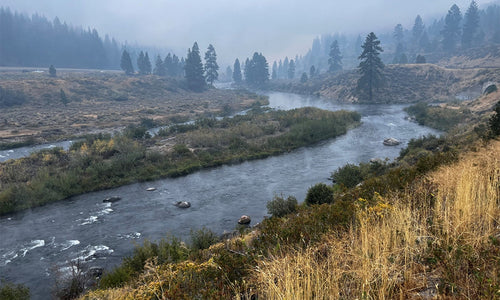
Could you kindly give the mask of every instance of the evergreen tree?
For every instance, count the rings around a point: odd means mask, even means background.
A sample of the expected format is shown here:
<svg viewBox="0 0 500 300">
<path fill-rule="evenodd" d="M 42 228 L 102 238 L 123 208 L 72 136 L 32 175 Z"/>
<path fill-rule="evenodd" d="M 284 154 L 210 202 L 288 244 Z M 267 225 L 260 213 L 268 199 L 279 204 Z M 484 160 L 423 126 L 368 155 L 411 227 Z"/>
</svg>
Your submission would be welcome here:
<svg viewBox="0 0 500 300">
<path fill-rule="evenodd" d="M 242 76 L 241 72 L 240 63 L 238 59 L 236 59 L 233 66 L 233 81 L 237 84 L 241 84 L 242 80 Z"/>
<path fill-rule="evenodd" d="M 294 79 L 295 73 L 295 69 L 296 69 L 294 60 L 292 60 L 294 59 L 290 60 L 289 64 L 288 75 L 288 79 Z"/>
<path fill-rule="evenodd" d="M 130 75 L 134 73 L 134 69 L 132 63 L 129 53 L 125 50 L 123 50 L 120 66 L 123 71 L 125 71 L 125 74 Z"/>
<path fill-rule="evenodd" d="M 402 44 L 401 43 L 397 45 L 396 50 L 394 55 L 393 64 L 397 64 L 401 63 L 401 58 L 404 53 L 404 48 Z"/>
<path fill-rule="evenodd" d="M 329 65 L 329 72 L 332 73 L 342 70 L 342 57 L 339 48 L 337 40 L 333 41 L 330 47 L 329 57 L 328 61 Z"/>
<path fill-rule="evenodd" d="M 281 59 L 280 58 L 278 65 L 278 67 L 277 78 L 280 79 L 284 76 L 282 76 L 283 72 L 283 64 Z"/>
<path fill-rule="evenodd" d="M 145 56 L 143 52 L 144 51 L 141 51 L 137 59 L 137 65 L 139 73 L 139 74 L 143 75 L 146 74 L 145 71 L 145 66 L 146 68 L 145 61 Z"/>
<path fill-rule="evenodd" d="M 171 53 L 168 53 L 165 58 L 163 62 L 166 73 L 168 76 L 175 77 L 177 73 L 173 64 L 173 59 Z"/>
<path fill-rule="evenodd" d="M 308 81 L 308 77 L 306 72 L 303 72 L 301 76 L 300 81 L 302 83 L 304 83 Z"/>
<path fill-rule="evenodd" d="M 418 56 L 417 54 L 416 61 L 414 61 L 418 64 L 422 64 L 426 63 L 426 59 L 425 56 L 419 54 Z"/>
<path fill-rule="evenodd" d="M 475 1 L 472 1 L 468 9 L 465 14 L 464 19 L 463 31 L 462 36 L 462 46 L 465 48 L 470 48 L 476 36 L 477 32 L 479 28 L 479 16 L 478 7 Z"/>
<path fill-rule="evenodd" d="M 229 82 L 232 80 L 233 76 L 233 72 L 230 66 L 227 66 L 226 70 L 226 74 L 225 75 L 226 81 L 230 81 Z"/>
<path fill-rule="evenodd" d="M 188 88 L 194 91 L 202 91 L 205 87 L 205 80 L 203 66 L 201 60 L 199 49 L 197 42 L 196 41 L 193 45 L 192 49 L 188 49 L 187 58 L 186 58 L 184 70 L 185 70 L 185 77 L 187 81 Z"/>
<path fill-rule="evenodd" d="M 212 85 L 213 87 L 213 82 L 218 79 L 218 71 L 219 67 L 216 60 L 217 57 L 215 49 L 211 43 L 208 47 L 207 51 L 205 54 L 205 75 L 207 83 L 209 83 L 211 87 Z"/>
<path fill-rule="evenodd" d="M 264 56 L 260 53 L 255 52 L 251 60 L 249 60 L 245 65 L 245 79 L 248 84 L 252 86 L 260 87 L 264 85 L 269 79 L 269 75 L 268 64 Z"/>
<path fill-rule="evenodd" d="M 144 62 L 144 74 L 149 75 L 147 74 L 151 74 L 152 70 L 152 67 L 151 62 L 147 51 L 145 54 L 143 64 Z"/>
<path fill-rule="evenodd" d="M 445 18 L 445 23 L 444 28 L 442 31 L 443 39 L 442 44 L 443 42 L 443 49 L 447 51 L 454 51 L 460 36 L 460 25 L 462 17 L 460 10 L 455 3 L 450 9 L 447 14 Z"/>
<path fill-rule="evenodd" d="M 289 65 L 289 61 L 288 57 L 285 57 L 284 61 L 283 62 L 283 66 L 282 71 L 281 78 L 286 79 L 288 76 Z"/>
<path fill-rule="evenodd" d="M 166 70 L 165 65 L 162 59 L 161 59 L 160 55 L 157 55 L 155 63 L 155 67 L 153 72 L 155 75 L 162 76 L 166 76 Z"/>
<path fill-rule="evenodd" d="M 273 62 L 272 73 L 271 78 L 272 80 L 276 80 L 278 77 L 278 67 L 276 61 Z"/>
<path fill-rule="evenodd" d="M 309 76 L 310 78 L 314 78 L 317 74 L 316 73 L 316 69 L 314 65 L 313 64 L 310 68 L 309 73 L 310 75 Z"/>
<path fill-rule="evenodd" d="M 357 92 L 362 98 L 367 97 L 369 101 L 372 101 L 374 90 L 380 87 L 384 84 L 385 80 L 383 73 L 384 65 L 379 56 L 383 50 L 380 46 L 380 42 L 374 33 L 372 31 L 366 38 L 364 43 L 362 46 L 363 51 L 359 57 L 361 61 L 358 67 L 358 70 L 361 76 L 358 80 L 357 85 Z"/>
<path fill-rule="evenodd" d="M 423 23 L 422 19 L 420 15 L 416 15 L 418 16 L 415 18 L 414 24 L 412 29 L 413 47 L 416 49 L 420 48 L 419 47 L 420 40 L 425 30 L 425 27 Z"/>
<path fill-rule="evenodd" d="M 171 63 L 171 67 L 170 76 L 175 77 L 182 77 L 185 63 L 184 59 L 183 57 L 181 61 L 174 53 L 172 56 Z M 169 72 L 167 68 L 167 73 Z"/>
<path fill-rule="evenodd" d="M 56 77 L 56 72 L 57 74 L 56 68 L 52 65 L 50 65 L 49 70 L 49 75 L 52 77 Z"/>
<path fill-rule="evenodd" d="M 401 24 L 397 24 L 394 29 L 393 36 L 395 40 L 396 44 L 402 44 L 404 36 L 404 30 L 402 25 Z"/>
</svg>

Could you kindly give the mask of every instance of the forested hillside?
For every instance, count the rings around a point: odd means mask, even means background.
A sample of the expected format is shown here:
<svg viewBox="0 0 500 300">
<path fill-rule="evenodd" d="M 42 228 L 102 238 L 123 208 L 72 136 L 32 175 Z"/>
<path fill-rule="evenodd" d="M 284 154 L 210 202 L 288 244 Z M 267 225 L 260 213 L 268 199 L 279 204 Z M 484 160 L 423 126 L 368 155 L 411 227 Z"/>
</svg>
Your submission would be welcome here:
<svg viewBox="0 0 500 300">
<path fill-rule="evenodd" d="M 26 15 L 13 12 L 8 8 L 0 7 L 0 66 L 47 67 L 53 65 L 57 67 L 76 68 L 119 68 L 120 51 L 118 43 L 113 39 L 106 36 L 103 40 L 95 29 L 86 29 L 74 27 L 61 22 L 57 17 L 52 21 L 42 16 L 36 14 L 30 17 Z"/>
</svg>

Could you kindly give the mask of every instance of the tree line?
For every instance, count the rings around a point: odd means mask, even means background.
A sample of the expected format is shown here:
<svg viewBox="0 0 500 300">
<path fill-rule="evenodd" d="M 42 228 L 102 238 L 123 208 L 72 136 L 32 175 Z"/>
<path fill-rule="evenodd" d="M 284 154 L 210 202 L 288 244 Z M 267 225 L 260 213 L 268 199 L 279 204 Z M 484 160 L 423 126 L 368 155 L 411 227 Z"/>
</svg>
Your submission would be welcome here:
<svg viewBox="0 0 500 300">
<path fill-rule="evenodd" d="M 0 7 L 0 66 L 23 66 L 46 67 L 53 65 L 58 67 L 77 68 L 117 68 L 120 55 L 119 45 L 115 40 L 107 36 L 103 40 L 95 29 L 85 29 L 73 27 L 61 22 L 57 17 L 52 22 L 42 16 L 36 14 L 30 17 L 22 14 L 11 12 L 9 8 Z"/>
</svg>

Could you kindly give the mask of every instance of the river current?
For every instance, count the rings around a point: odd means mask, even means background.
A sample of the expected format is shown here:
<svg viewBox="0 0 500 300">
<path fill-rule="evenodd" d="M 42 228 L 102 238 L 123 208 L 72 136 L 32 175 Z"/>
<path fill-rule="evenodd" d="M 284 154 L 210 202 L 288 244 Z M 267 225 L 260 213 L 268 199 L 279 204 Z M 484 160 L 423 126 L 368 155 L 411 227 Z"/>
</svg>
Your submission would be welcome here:
<svg viewBox="0 0 500 300">
<path fill-rule="evenodd" d="M 285 110 L 307 106 L 312 106 L 332 110 L 346 109 L 358 111 L 362 116 L 361 125 L 342 136 L 278 156 L 200 171 L 184 177 L 128 185 L 113 189 L 81 195 L 56 203 L 0 218 L 0 277 L 14 283 L 22 283 L 29 287 L 33 299 L 50 299 L 56 269 L 63 272 L 69 261 L 79 259 L 88 267 L 93 266 L 111 268 L 119 263 L 123 257 L 132 253 L 134 244 L 142 244 L 144 239 L 157 240 L 170 234 L 188 241 L 190 231 L 205 227 L 220 234 L 234 229 L 240 216 L 244 214 L 251 216 L 253 225 L 260 222 L 267 213 L 265 204 L 276 195 L 294 195 L 299 201 L 303 201 L 308 188 L 318 182 L 328 183 L 328 178 L 333 171 L 347 163 L 367 162 L 372 158 L 394 159 L 410 139 L 440 132 L 405 120 L 404 105 L 361 105 L 343 104 L 319 98 L 274 92 L 268 94 L 271 107 Z M 393 137 L 403 142 L 398 146 L 390 147 L 382 145 L 383 139 Z M 191 201 L 192 207 L 188 209 L 181 209 L 172 205 L 177 201 Z M 114 203 L 102 203 L 103 198 L 119 195 L 123 199 Z M 23 156 L 15 149 L 8 152 L 11 157 Z M 23 148 L 24 153 L 29 153 L 33 149 Z M 146 191 L 153 186 L 156 191 Z"/>
</svg>

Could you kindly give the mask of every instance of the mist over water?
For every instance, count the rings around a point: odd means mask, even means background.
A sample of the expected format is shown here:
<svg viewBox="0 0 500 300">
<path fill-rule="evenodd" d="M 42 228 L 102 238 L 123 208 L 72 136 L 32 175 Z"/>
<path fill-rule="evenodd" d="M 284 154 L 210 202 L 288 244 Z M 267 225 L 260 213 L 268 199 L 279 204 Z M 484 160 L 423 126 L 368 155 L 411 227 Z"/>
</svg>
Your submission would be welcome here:
<svg viewBox="0 0 500 300">
<path fill-rule="evenodd" d="M 0 218 L 0 273 L 7 280 L 28 285 L 34 299 L 47 299 L 54 281 L 54 270 L 66 270 L 69 261 L 79 259 L 87 266 L 99 266 L 110 268 L 119 263 L 124 256 L 130 255 L 135 243 L 141 244 L 144 239 L 156 240 L 171 234 L 188 241 L 190 231 L 206 227 L 220 234 L 235 229 L 239 217 L 243 214 L 251 216 L 253 225 L 261 221 L 267 213 L 266 204 L 275 194 L 293 195 L 302 202 L 309 187 L 319 182 L 327 182 L 331 172 L 347 163 L 357 163 L 374 158 L 395 158 L 411 138 L 439 132 L 404 120 L 403 105 L 359 105 L 343 104 L 316 98 L 283 93 L 269 93 L 270 107 L 282 109 L 290 109 L 306 106 L 313 106 L 332 110 L 345 109 L 359 111 L 362 116 L 362 124 L 345 135 L 312 146 L 299 149 L 279 156 L 201 171 L 184 177 L 133 184 L 113 189 L 86 194 L 13 215 Z M 383 146 L 382 141 L 390 136 L 403 141 L 402 145 L 391 147 Z M 188 209 L 180 209 L 172 205 L 177 201 L 191 201 L 192 207 Z M 123 199 L 114 203 L 102 203 L 103 198 L 119 195 Z M 150 187 L 155 187 L 157 191 L 145 191 Z"/>
</svg>

